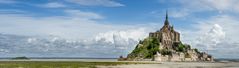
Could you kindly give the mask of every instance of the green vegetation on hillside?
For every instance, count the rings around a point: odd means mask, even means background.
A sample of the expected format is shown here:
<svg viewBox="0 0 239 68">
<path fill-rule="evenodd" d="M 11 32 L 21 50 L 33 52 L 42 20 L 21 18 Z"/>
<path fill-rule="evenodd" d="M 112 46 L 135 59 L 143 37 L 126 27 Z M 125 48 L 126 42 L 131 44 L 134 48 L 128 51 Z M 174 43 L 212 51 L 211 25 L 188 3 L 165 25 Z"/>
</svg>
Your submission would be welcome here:
<svg viewBox="0 0 239 68">
<path fill-rule="evenodd" d="M 154 55 L 158 52 L 162 54 L 163 55 L 170 55 L 172 54 L 172 50 L 168 49 L 160 49 L 160 44 L 159 39 L 155 38 L 151 38 L 149 37 L 147 38 L 146 38 L 142 41 L 139 42 L 135 48 L 127 57 L 128 60 L 141 59 L 149 59 L 154 57 Z M 190 56 L 187 52 L 187 50 L 191 49 L 190 45 L 184 44 L 180 42 L 181 43 L 177 43 L 173 44 L 173 49 L 178 52 L 182 52 L 186 54 L 185 55 L 186 57 L 190 57 Z M 199 51 L 197 49 L 193 49 L 197 52 Z"/>
<path fill-rule="evenodd" d="M 158 50 L 159 52 L 159 45 L 160 45 L 158 41 L 158 39 L 154 38 L 150 38 L 149 45 L 148 43 L 147 50 L 149 51 L 147 55 L 146 54 L 146 58 L 152 58 L 157 52 Z"/>
<path fill-rule="evenodd" d="M 177 46 L 175 50 L 178 52 L 184 52 L 184 54 L 187 50 L 191 49 L 190 45 L 186 45 L 180 42 Z"/>
<path fill-rule="evenodd" d="M 140 45 L 139 43 L 136 47 L 128 57 L 131 58 L 137 57 L 142 58 L 152 58 L 157 52 L 158 51 L 159 51 L 160 42 L 159 41 L 157 38 L 147 38 L 142 41 L 140 41 Z"/>
</svg>

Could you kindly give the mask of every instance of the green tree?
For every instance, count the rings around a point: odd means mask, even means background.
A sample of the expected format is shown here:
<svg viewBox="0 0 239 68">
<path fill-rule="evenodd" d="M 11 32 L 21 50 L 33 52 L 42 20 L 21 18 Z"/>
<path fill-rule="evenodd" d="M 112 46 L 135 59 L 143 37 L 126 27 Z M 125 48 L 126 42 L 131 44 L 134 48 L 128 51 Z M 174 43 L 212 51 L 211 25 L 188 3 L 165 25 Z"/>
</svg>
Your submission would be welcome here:
<svg viewBox="0 0 239 68">
<path fill-rule="evenodd" d="M 177 51 L 181 52 L 185 52 L 186 50 L 186 46 L 184 44 L 180 43 L 177 48 Z"/>
<path fill-rule="evenodd" d="M 160 43 L 158 39 L 156 38 L 148 38 L 150 39 L 149 42 L 148 46 L 147 47 L 148 52 L 146 56 L 146 58 L 151 58 L 160 50 L 159 47 L 160 46 L 159 43 Z"/>
</svg>

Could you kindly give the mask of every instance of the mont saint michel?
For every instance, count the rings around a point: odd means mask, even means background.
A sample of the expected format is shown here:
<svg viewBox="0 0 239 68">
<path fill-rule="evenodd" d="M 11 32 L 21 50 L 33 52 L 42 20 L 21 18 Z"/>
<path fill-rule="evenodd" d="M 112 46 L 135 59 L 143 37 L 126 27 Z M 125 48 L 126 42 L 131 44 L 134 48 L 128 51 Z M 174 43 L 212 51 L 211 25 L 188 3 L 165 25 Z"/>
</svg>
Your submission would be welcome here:
<svg viewBox="0 0 239 68">
<path fill-rule="evenodd" d="M 163 27 L 159 30 L 155 32 L 150 32 L 148 37 L 138 43 L 134 50 L 129 54 L 128 54 L 127 58 L 120 57 L 119 60 L 136 61 L 213 61 L 213 57 L 205 52 L 201 52 L 197 50 L 199 49 L 193 48 L 190 47 L 192 46 L 183 43 L 180 40 L 180 33 L 176 31 L 172 25 L 171 26 L 168 18 L 168 14 L 166 11 L 166 15 Z"/>
<path fill-rule="evenodd" d="M 239 26 L 239 0 L 0 0 L 0 68 L 239 68 Z"/>
</svg>

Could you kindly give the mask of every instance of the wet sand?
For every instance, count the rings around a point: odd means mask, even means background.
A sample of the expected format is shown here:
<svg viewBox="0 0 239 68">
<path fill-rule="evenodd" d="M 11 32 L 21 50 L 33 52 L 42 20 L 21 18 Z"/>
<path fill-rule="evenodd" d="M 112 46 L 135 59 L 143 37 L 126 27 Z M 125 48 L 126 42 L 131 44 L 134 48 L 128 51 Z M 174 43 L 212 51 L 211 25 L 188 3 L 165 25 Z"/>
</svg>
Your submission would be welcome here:
<svg viewBox="0 0 239 68">
<path fill-rule="evenodd" d="M 237 62 L 219 63 L 221 62 L 166 62 L 158 63 L 159 62 L 152 64 L 134 64 L 124 65 L 108 66 L 97 66 L 97 68 L 239 68 L 239 63 Z"/>
<path fill-rule="evenodd" d="M 117 61 L 117 59 L 40 59 L 22 60 L 16 60 L 2 59 L 0 61 L 2 64 L 0 63 L 0 68 L 17 68 L 16 64 L 17 62 L 20 67 L 21 65 L 26 68 L 35 68 L 33 67 L 28 67 L 28 65 L 23 65 L 26 64 L 24 63 L 31 64 L 31 66 L 38 65 L 38 67 L 40 63 L 41 65 L 45 67 L 41 67 L 43 68 L 47 68 L 46 66 L 51 66 L 51 64 L 57 65 L 58 66 L 63 64 L 57 64 L 59 63 L 63 63 L 69 65 L 67 66 L 72 66 L 77 65 L 81 68 L 82 66 L 86 66 L 84 67 L 87 68 L 90 66 L 92 66 L 98 68 L 239 68 L 239 62 L 165 62 L 147 61 Z M 9 65 L 13 67 L 3 67 Z M 11 64 L 15 65 L 15 67 L 11 65 Z M 46 64 L 42 64 L 42 63 L 48 63 Z M 3 65 L 3 64 L 7 64 L 8 65 Z M 54 67 L 49 67 L 52 68 L 56 68 Z M 102 66 L 105 65 L 107 66 Z M 61 67 L 64 68 L 66 67 Z M 60 66 L 59 68 L 61 68 Z"/>
</svg>

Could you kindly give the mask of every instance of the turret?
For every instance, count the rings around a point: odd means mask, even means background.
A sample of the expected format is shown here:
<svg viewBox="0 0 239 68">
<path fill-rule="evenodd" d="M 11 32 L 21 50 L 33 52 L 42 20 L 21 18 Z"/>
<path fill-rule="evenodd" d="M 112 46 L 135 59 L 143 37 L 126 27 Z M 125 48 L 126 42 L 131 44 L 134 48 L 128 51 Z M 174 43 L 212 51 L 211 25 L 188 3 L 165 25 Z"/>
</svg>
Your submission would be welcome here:
<svg viewBox="0 0 239 68">
<path fill-rule="evenodd" d="M 174 31 L 174 28 L 172 24 L 171 29 L 171 31 Z"/>
</svg>

